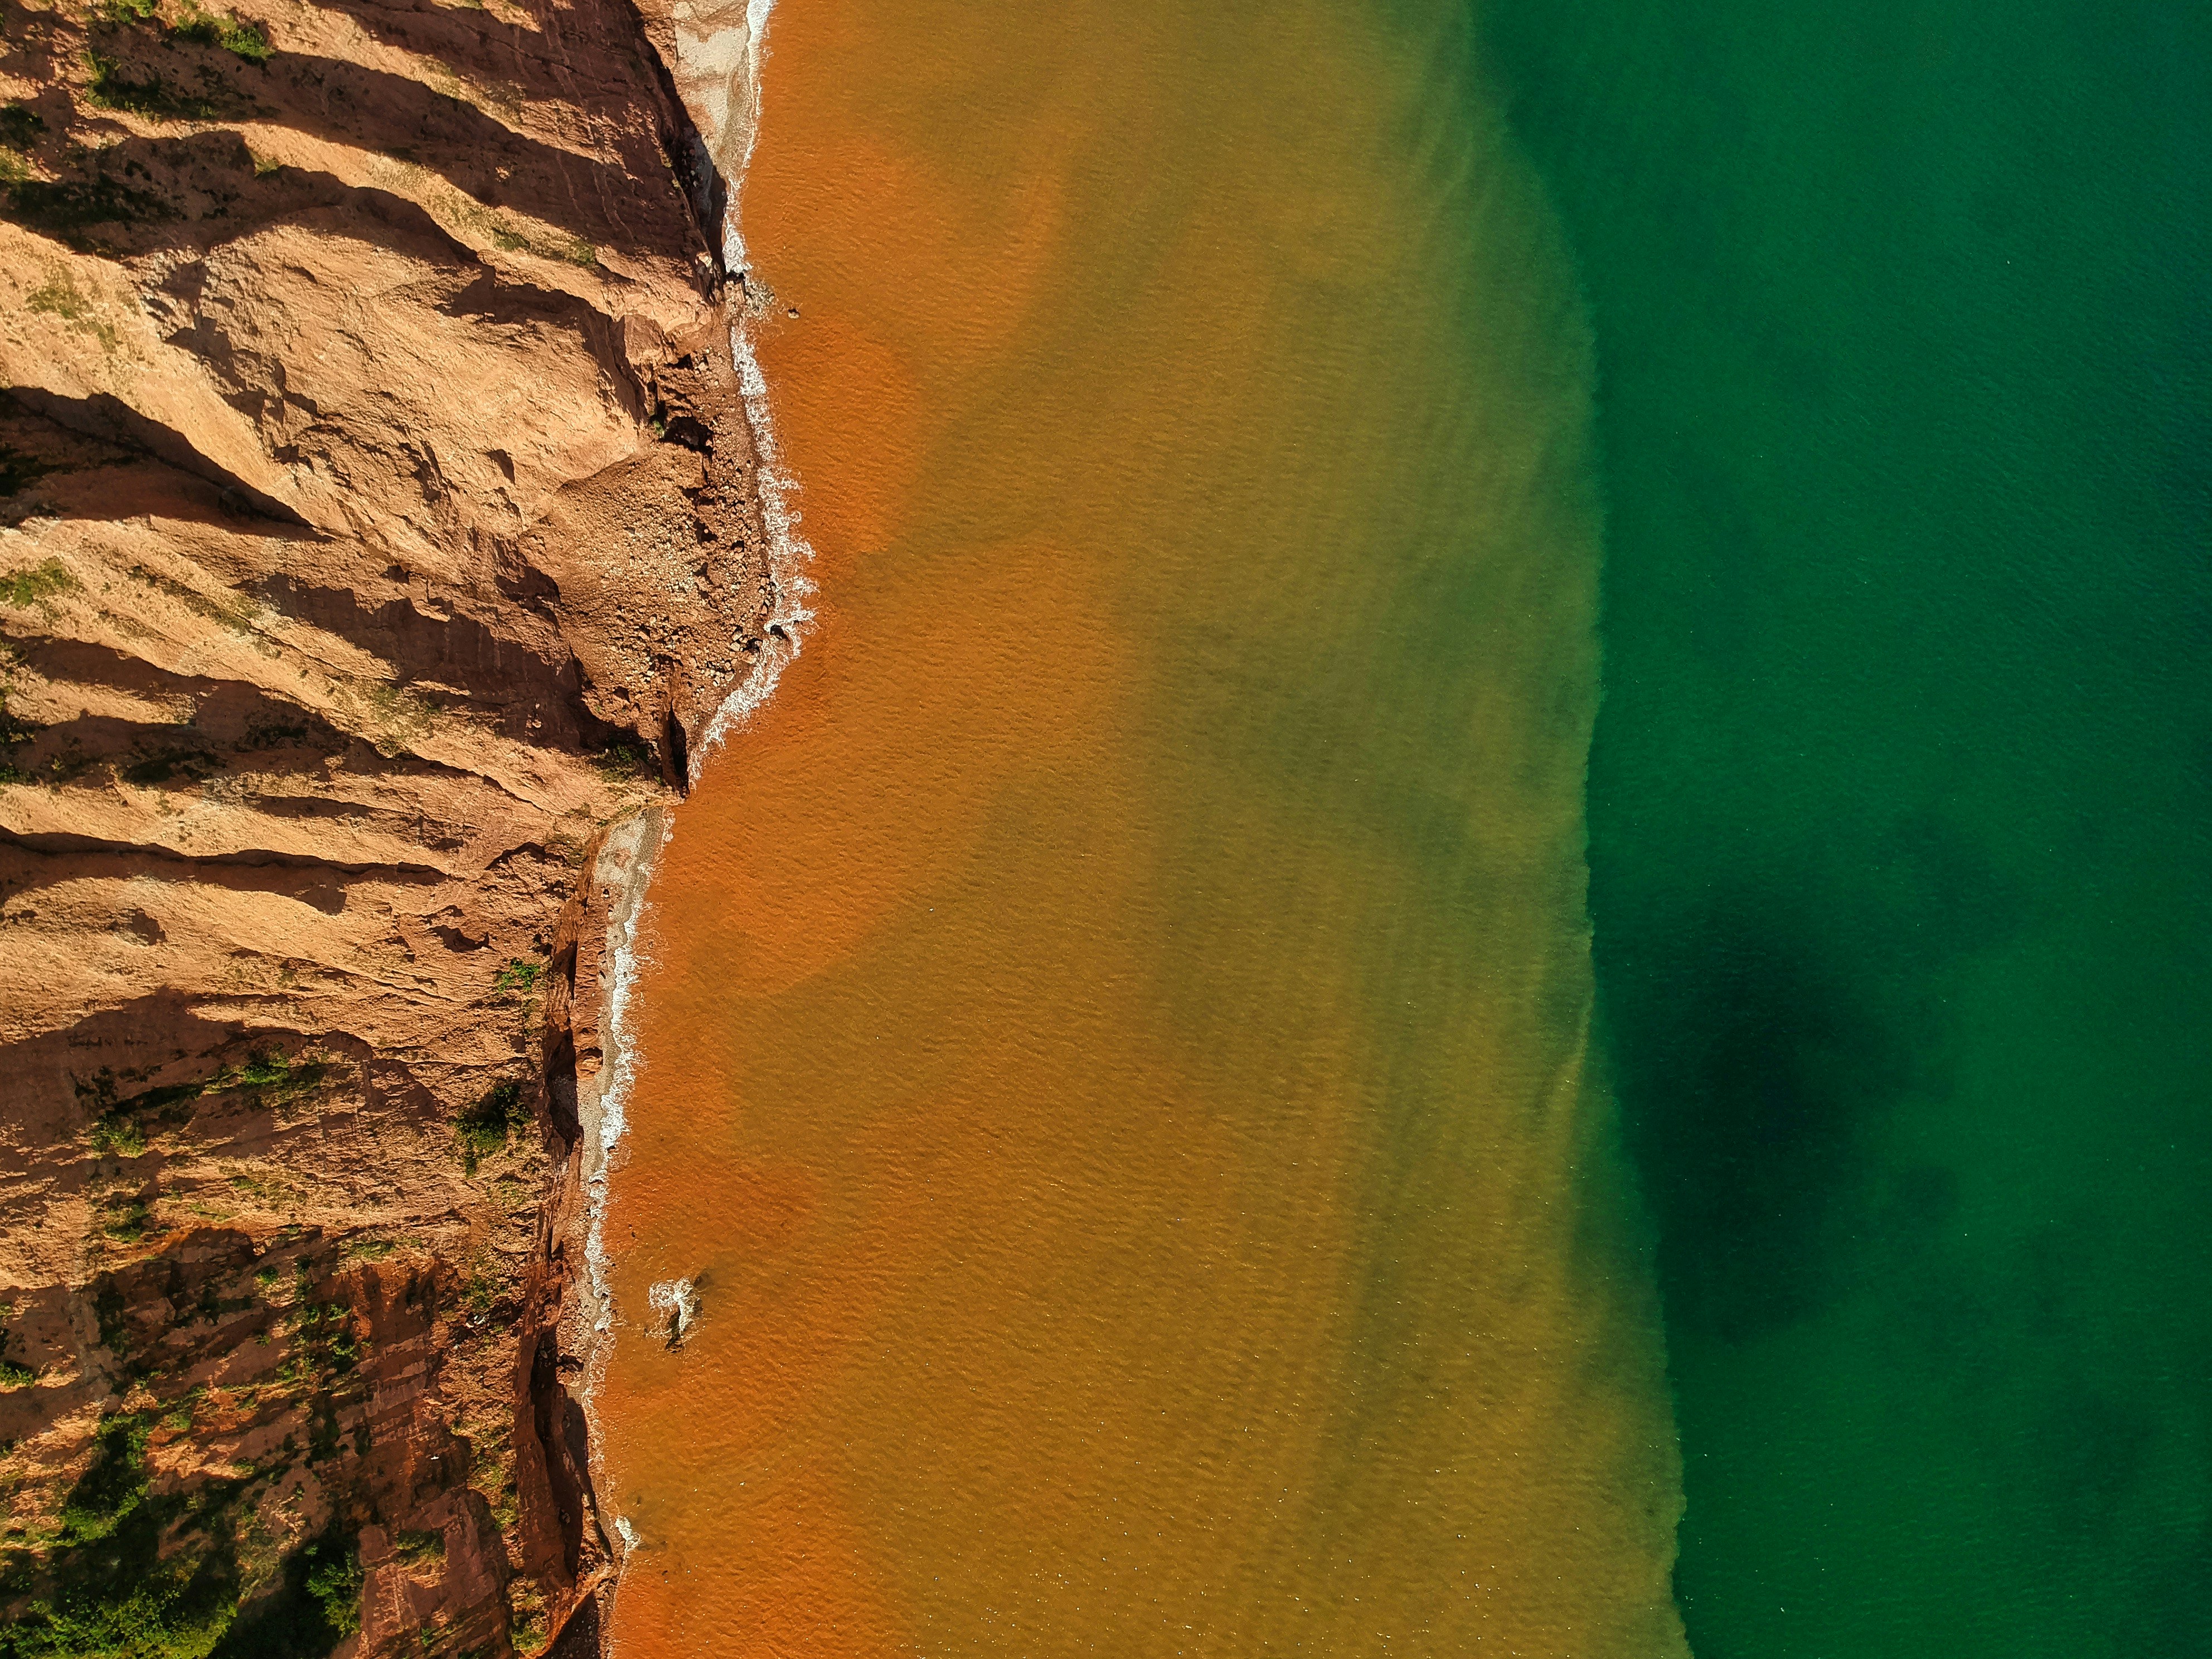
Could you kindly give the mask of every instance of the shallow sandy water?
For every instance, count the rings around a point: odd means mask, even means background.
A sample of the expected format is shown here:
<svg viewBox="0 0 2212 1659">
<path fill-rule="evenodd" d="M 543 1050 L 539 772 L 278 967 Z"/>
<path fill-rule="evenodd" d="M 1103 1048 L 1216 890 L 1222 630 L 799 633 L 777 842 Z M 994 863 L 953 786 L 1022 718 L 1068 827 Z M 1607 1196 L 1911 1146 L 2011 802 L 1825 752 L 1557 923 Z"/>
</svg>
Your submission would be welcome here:
<svg viewBox="0 0 2212 1659">
<path fill-rule="evenodd" d="M 1008 20 L 933 1 L 787 0 L 773 22 L 744 230 L 775 297 L 758 347 L 820 588 L 817 623 L 771 703 L 709 763 L 657 877 L 636 1012 L 641 1071 L 607 1225 L 622 1329 L 603 1390 L 607 1502 L 639 1535 L 616 1615 L 623 1654 L 1466 1652 L 1652 1655 L 1680 1648 L 1667 1584 L 1678 1483 L 1646 1267 L 1626 1242 L 1606 1104 L 1583 1074 L 1589 991 L 1580 794 L 1595 677 L 1585 339 L 1550 216 L 1470 69 L 1465 41 L 1356 7 L 1059 7 Z M 702 1317 L 681 1353 L 646 1330 L 650 1283 L 697 1277 Z"/>
</svg>

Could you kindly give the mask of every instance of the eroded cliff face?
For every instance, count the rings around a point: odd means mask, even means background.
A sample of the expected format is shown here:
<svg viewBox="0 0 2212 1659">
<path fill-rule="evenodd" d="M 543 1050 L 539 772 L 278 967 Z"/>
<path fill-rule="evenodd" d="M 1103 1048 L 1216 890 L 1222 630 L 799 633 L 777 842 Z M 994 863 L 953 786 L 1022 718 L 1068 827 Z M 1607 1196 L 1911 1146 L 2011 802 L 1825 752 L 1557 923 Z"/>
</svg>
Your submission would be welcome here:
<svg viewBox="0 0 2212 1659">
<path fill-rule="evenodd" d="M 19 5 L 0 17 L 0 1653 L 591 1651 L 609 1561 L 576 1392 L 586 1107 L 602 1059 L 605 926 L 622 874 L 600 856 L 683 787 L 689 746 L 758 653 L 773 606 L 719 269 L 718 190 L 662 67 L 672 26 L 611 0 L 412 5 L 285 0 L 211 13 L 182 0 Z"/>
</svg>

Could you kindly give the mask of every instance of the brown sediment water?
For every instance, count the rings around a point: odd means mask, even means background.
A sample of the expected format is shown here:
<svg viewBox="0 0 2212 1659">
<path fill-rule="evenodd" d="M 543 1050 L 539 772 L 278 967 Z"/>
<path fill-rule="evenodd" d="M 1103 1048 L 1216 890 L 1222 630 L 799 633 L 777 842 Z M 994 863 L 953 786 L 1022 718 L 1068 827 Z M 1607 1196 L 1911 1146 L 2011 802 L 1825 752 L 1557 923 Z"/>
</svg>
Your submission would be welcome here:
<svg viewBox="0 0 2212 1659">
<path fill-rule="evenodd" d="M 1505 138 L 1457 14 L 1432 26 L 1379 4 L 1060 6 L 988 15 L 938 0 L 785 0 L 772 22 L 744 222 L 757 282 L 775 290 L 755 332 L 780 449 L 816 560 L 817 617 L 774 696 L 709 759 L 655 876 L 632 1018 L 639 1065 L 605 1225 L 617 1332 L 598 1401 L 606 1501 L 634 1537 L 614 1620 L 623 1659 L 664 1654 L 1453 1652 L 1653 1656 L 1681 1650 L 1668 1585 L 1678 1484 L 1654 1307 L 1585 1054 L 1590 1002 L 1581 787 L 1595 681 L 1596 511 L 1586 467 L 1588 351 L 1569 268 L 1540 192 Z M 653 1328 L 652 1285 L 694 1279 L 700 1316 L 678 1350 Z"/>
</svg>

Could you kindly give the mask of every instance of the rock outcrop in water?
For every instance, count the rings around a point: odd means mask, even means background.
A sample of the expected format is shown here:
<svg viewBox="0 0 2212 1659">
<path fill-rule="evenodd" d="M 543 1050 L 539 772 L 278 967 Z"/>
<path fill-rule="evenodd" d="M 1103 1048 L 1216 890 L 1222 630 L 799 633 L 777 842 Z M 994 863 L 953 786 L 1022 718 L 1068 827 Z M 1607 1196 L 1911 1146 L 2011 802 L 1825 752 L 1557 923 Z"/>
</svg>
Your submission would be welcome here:
<svg viewBox="0 0 2212 1659">
<path fill-rule="evenodd" d="M 663 66 L 672 27 L 608 0 L 299 0 L 211 13 L 186 0 L 103 0 L 98 7 L 8 3 L 0 66 L 0 1654 L 129 1651 L 129 1632 L 247 1652 L 257 1632 L 360 1653 L 591 1651 L 607 1559 L 563 1322 L 580 1250 L 578 1088 L 598 1067 L 607 886 L 587 879 L 607 827 L 683 788 L 688 746 L 753 658 L 773 597 L 752 488 L 753 453 L 729 357 L 714 184 Z"/>
</svg>

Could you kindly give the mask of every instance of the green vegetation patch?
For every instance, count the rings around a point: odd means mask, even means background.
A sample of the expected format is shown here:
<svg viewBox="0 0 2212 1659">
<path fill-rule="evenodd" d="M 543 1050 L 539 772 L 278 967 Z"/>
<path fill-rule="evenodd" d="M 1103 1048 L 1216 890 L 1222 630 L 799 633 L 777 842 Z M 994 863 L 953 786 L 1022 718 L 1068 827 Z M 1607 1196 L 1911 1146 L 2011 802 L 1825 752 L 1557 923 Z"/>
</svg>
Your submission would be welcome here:
<svg viewBox="0 0 2212 1659">
<path fill-rule="evenodd" d="M 279 1048 L 252 1050 L 243 1066 L 222 1067 L 197 1090 L 203 1096 L 237 1091 L 249 1094 L 258 1104 L 280 1107 L 298 1100 L 319 1085 L 331 1068 L 328 1055 L 306 1051 L 289 1056 Z"/>
<path fill-rule="evenodd" d="M 86 1132 L 95 1156 L 132 1158 L 145 1153 L 149 1144 L 147 1120 L 168 1128 L 189 1123 L 195 1115 L 193 1102 L 217 1086 L 214 1079 L 161 1086 L 115 1103 L 113 1075 L 104 1071 L 90 1085 L 79 1085 L 79 1097 L 92 1105 L 105 1103 Z"/>
<path fill-rule="evenodd" d="M 202 120 L 215 118 L 220 111 L 215 100 L 175 88 L 157 74 L 146 73 L 143 79 L 133 79 L 118 61 L 106 54 L 88 52 L 84 59 L 92 75 L 85 96 L 94 106 L 112 112 L 133 113 L 155 120 L 179 119 Z"/>
<path fill-rule="evenodd" d="M 27 157 L 45 124 L 41 118 L 19 103 L 12 103 L 0 108 L 0 183 L 13 185 L 22 183 L 32 176 Z"/>
<path fill-rule="evenodd" d="M 471 1269 L 462 1286 L 462 1300 L 473 1314 L 480 1316 L 488 1315 L 495 1304 L 495 1282 L 480 1270 Z"/>
<path fill-rule="evenodd" d="M 294 1336 L 292 1350 L 277 1371 L 278 1380 L 289 1388 L 324 1383 L 354 1370 L 368 1342 L 356 1328 L 351 1309 L 341 1301 L 321 1302 L 305 1297 L 291 1311 L 290 1318 Z M 334 1446 L 336 1429 L 333 1417 L 329 1431 Z"/>
<path fill-rule="evenodd" d="M 594 768 L 611 781 L 622 782 L 635 780 L 656 781 L 659 775 L 658 768 L 650 754 L 641 745 L 617 744 L 589 757 Z M 656 434 L 665 435 L 665 425 L 656 416 Z"/>
<path fill-rule="evenodd" d="M 171 37 L 228 52 L 240 59 L 258 66 L 266 64 L 274 51 L 261 25 L 239 20 L 234 15 L 206 13 L 192 0 L 186 0 L 181 18 L 171 25 L 161 16 L 161 0 L 102 0 L 98 13 L 107 25 L 119 28 L 147 24 L 166 28 Z"/>
<path fill-rule="evenodd" d="M 0 602 L 18 609 L 49 605 L 55 596 L 76 589 L 80 584 L 58 560 L 50 557 L 35 566 L 0 577 Z M 39 295 L 33 294 L 31 301 L 33 309 L 39 308 Z"/>
<path fill-rule="evenodd" d="M 136 1158 L 145 1153 L 149 1144 L 138 1115 L 118 1106 L 105 1112 L 94 1121 L 88 1133 L 94 1152 L 102 1157 Z"/>
<path fill-rule="evenodd" d="M 48 280 L 27 296 L 27 304 L 33 312 L 58 315 L 69 321 L 80 321 L 90 317 L 93 309 L 90 304 L 76 289 L 66 272 L 57 270 L 50 275 Z"/>
<path fill-rule="evenodd" d="M 210 1659 L 299 1659 L 302 1656 L 326 1654 L 360 1628 L 361 1589 L 364 1576 L 358 1559 L 356 1537 L 344 1534 L 335 1523 L 319 1537 L 293 1554 L 285 1561 L 281 1588 L 229 1627 L 212 1650 Z"/>
<path fill-rule="evenodd" d="M 44 726 L 25 720 L 13 712 L 9 705 L 7 689 L 3 684 L 0 684 L 0 747 L 12 747 L 33 738 Z"/>
<path fill-rule="evenodd" d="M 267 36 L 259 25 L 239 21 L 234 16 L 213 15 L 193 9 L 172 31 L 177 37 L 222 49 L 257 65 L 265 64 L 273 52 Z"/>
<path fill-rule="evenodd" d="M 516 1653 L 527 1658 L 543 1651 L 549 1643 L 547 1599 L 541 1587 L 528 1578 L 517 1578 L 509 1585 L 508 1595 L 513 1620 L 512 1643 Z"/>
<path fill-rule="evenodd" d="M 460 1115 L 456 1126 L 466 1174 L 474 1176 L 480 1158 L 494 1156 L 506 1149 L 513 1129 L 521 1121 L 522 1113 L 520 1082 L 506 1079 L 495 1085 Z"/>
<path fill-rule="evenodd" d="M 95 1431 L 94 1458 L 64 1502 L 60 1520 L 64 1543 L 88 1543 L 109 1537 L 145 1498 L 149 1484 L 144 1454 L 151 1426 L 142 1413 L 112 1413 L 103 1419 Z"/>
<path fill-rule="evenodd" d="M 35 1383 L 38 1374 L 32 1367 L 5 1358 L 4 1354 L 10 1335 L 4 1323 L 0 1323 L 0 1393 L 13 1392 Z M 17 1310 L 11 1302 L 0 1304 L 0 1322 L 14 1317 Z M 12 1443 L 0 1442 L 0 1455 L 13 1449 Z M 6 1484 L 0 1484 L 0 1497 L 4 1497 L 9 1489 Z"/>
<path fill-rule="evenodd" d="M 527 994 L 533 989 L 543 971 L 543 963 L 526 958 L 511 958 L 500 969 L 494 980 L 492 988 L 494 994 Z"/>
<path fill-rule="evenodd" d="M 157 222 L 177 218 L 176 210 L 159 196 L 124 185 L 103 173 L 88 179 L 51 181 L 25 179 L 13 184 L 9 191 L 16 218 L 33 228 L 57 233 L 67 233 L 98 224 Z M 54 304 L 40 305 L 35 294 L 32 300 L 33 309 L 55 311 L 74 320 L 77 313 Z"/>
<path fill-rule="evenodd" d="M 364 1574 L 356 1552 L 350 1548 L 334 1545 L 310 1547 L 311 1559 L 305 1581 L 307 1591 L 320 1609 L 325 1624 L 341 1638 L 356 1633 L 360 1626 L 360 1601 Z"/>
<path fill-rule="evenodd" d="M 228 1607 L 205 1605 L 212 1597 L 188 1594 L 191 1585 L 179 1571 L 155 1569 L 147 1575 L 104 1583 L 88 1574 L 51 1603 L 33 1603 L 23 1622 L 0 1638 L 0 1655 L 12 1656 L 82 1656 L 83 1659 L 200 1659 L 215 1644 L 231 1615 Z"/>
<path fill-rule="evenodd" d="M 153 1203 L 140 1194 L 117 1194 L 104 1200 L 99 1229 L 111 1238 L 125 1244 L 138 1244 L 155 1227 Z"/>
<path fill-rule="evenodd" d="M 64 1537 L 46 1591 L 0 1629 L 0 1659 L 293 1659 L 327 1654 L 359 1628 L 362 1575 L 355 1539 L 333 1527 L 284 1559 L 274 1592 L 256 1597 L 250 1615 L 240 1618 L 240 1597 L 252 1589 L 240 1573 L 240 1508 L 249 1483 L 240 1480 L 210 1480 L 192 1494 L 149 1495 L 143 1466 L 144 1426 L 136 1419 L 110 1418 L 100 1428 L 103 1443 L 94 1466 L 104 1486 L 88 1491 L 89 1472 L 70 1503 L 106 1524 L 98 1536 Z M 10 1589 L 21 1592 L 36 1586 L 35 1571 L 27 1563 Z"/>
<path fill-rule="evenodd" d="M 233 1085 L 276 1096 L 279 1099 L 292 1099 L 318 1085 L 330 1068 L 327 1058 L 307 1054 L 291 1057 L 275 1051 L 250 1054 L 247 1065 L 238 1073 Z"/>
<path fill-rule="evenodd" d="M 368 689 L 367 698 L 372 719 L 385 729 L 374 743 L 377 751 L 389 759 L 410 750 L 412 745 L 432 731 L 440 708 L 405 687 L 389 684 L 375 684 Z"/>
</svg>

